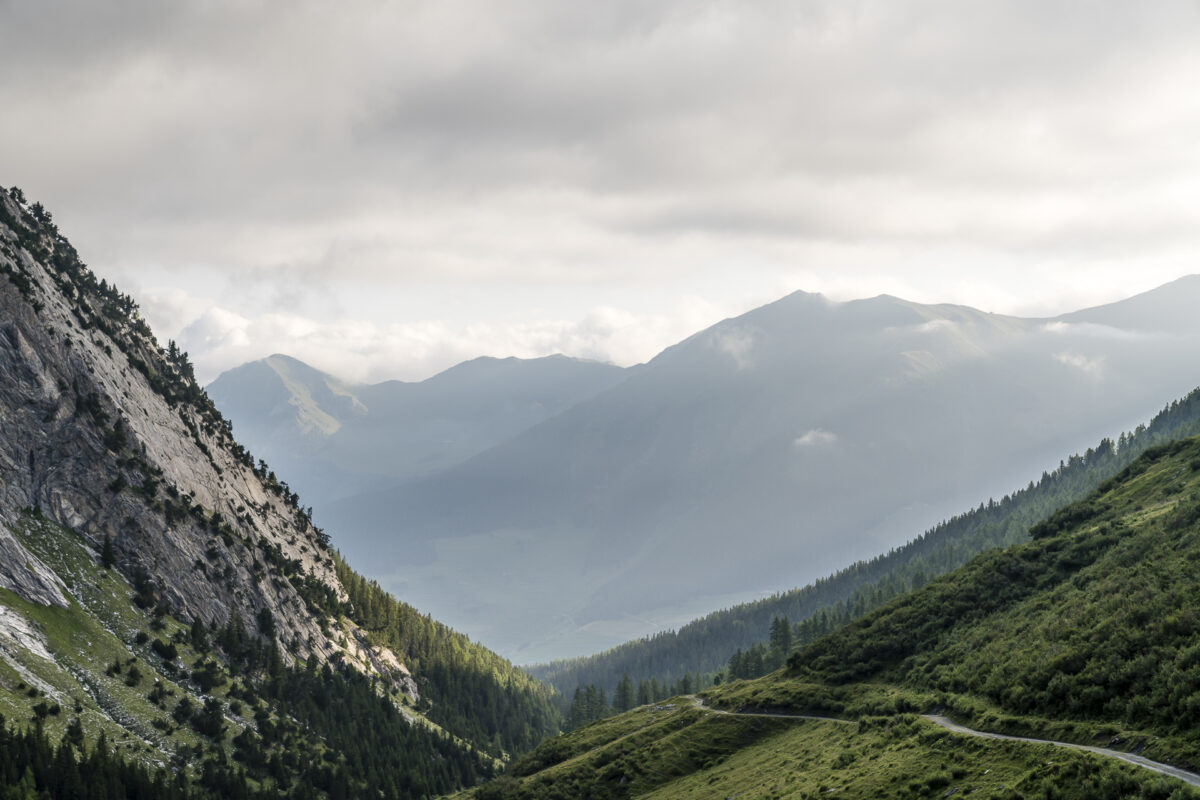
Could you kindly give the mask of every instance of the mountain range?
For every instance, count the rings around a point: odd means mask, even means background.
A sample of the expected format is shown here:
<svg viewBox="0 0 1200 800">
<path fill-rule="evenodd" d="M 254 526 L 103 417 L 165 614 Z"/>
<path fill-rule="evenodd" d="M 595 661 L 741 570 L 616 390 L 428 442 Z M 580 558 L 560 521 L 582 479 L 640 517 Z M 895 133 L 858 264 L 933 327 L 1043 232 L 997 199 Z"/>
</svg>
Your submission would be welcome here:
<svg viewBox="0 0 1200 800">
<path fill-rule="evenodd" d="M 1200 278 L 1189 277 L 1128 300 L 1047 319 L 1000 316 L 961 306 L 919 304 L 888 296 L 841 303 L 802 291 L 697 333 L 642 365 L 624 370 L 566 359 L 469 362 L 423 383 L 353 387 L 278 356 L 223 374 L 209 389 L 238 431 L 297 485 L 312 480 L 331 487 L 313 513 L 351 560 L 370 565 L 372 578 L 516 660 L 530 662 L 590 652 L 685 622 L 708 611 L 807 582 L 903 543 L 983 497 L 1008 494 L 1073 453 L 1149 417 L 1163 398 L 1186 395 L 1200 373 L 1200 327 L 1190 309 L 1200 302 Z M 439 398 L 436 404 L 366 402 L 382 389 Z M 494 392 L 515 402 L 471 405 Z M 475 378 L 484 365 L 497 384 Z"/>
<path fill-rule="evenodd" d="M 238 435 L 252 451 L 268 454 L 293 487 L 317 508 L 371 488 L 384 488 L 439 472 L 515 436 L 567 408 L 612 386 L 623 378 L 626 371 L 615 366 L 557 356 L 531 360 L 480 358 L 464 363 L 419 383 L 389 381 L 372 385 L 351 385 L 287 356 L 277 354 L 223 373 L 205 390 L 237 427 Z"/>
<path fill-rule="evenodd" d="M 599 653 L 527 667 L 530 673 L 571 697 L 581 687 L 602 690 L 613 696 L 620 695 L 622 683 L 647 689 L 676 686 L 687 680 L 696 689 L 730 677 L 750 678 L 765 675 L 781 666 L 790 647 L 799 647 L 959 567 L 982 551 L 1029 542 L 1029 531 L 1065 506 L 1083 499 L 1148 451 L 1200 434 L 1200 388 L 1166 406 L 1146 424 L 1102 440 L 1084 452 L 1074 454 L 1024 488 L 956 514 L 902 546 L 852 564 L 810 584 L 707 614 L 679 628 L 625 643 Z"/>
</svg>

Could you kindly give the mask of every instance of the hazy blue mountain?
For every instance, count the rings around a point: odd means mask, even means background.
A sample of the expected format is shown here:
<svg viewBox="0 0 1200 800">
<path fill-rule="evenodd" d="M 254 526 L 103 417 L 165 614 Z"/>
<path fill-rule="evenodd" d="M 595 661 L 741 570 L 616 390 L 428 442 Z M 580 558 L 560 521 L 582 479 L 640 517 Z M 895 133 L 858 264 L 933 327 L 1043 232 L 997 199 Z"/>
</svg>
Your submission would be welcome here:
<svg viewBox="0 0 1200 800">
<path fill-rule="evenodd" d="M 480 358 L 463 363 L 419 383 L 389 381 L 372 385 L 351 385 L 285 355 L 274 355 L 222 373 L 206 390 L 233 424 L 241 440 L 318 508 L 339 497 L 430 474 L 456 464 L 623 380 L 627 372 L 617 366 L 557 356 L 529 360 Z"/>
<path fill-rule="evenodd" d="M 1145 337 L 1162 337 L 1196 335 L 1200 330 L 1200 316 L 1197 312 L 1196 302 L 1200 295 L 1200 275 L 1189 275 L 1151 291 L 1111 304 L 1062 315 L 1058 322 L 1102 325 L 1122 331 L 1126 335 Z M 1110 330 L 1109 335 L 1117 335 Z M 1102 335 L 1104 331 L 1095 332 Z"/>
<path fill-rule="evenodd" d="M 1000 316 L 958 306 L 918 304 L 887 296 L 839 304 L 802 292 L 707 329 L 668 349 L 614 387 L 446 470 L 318 507 L 318 515 L 343 550 L 395 590 L 514 658 L 530 661 L 596 650 L 739 600 L 803 583 L 901 543 L 982 497 L 1004 495 L 1070 453 L 1149 417 L 1166 397 L 1185 395 L 1200 377 L 1200 343 L 1190 310 L 1200 306 L 1200 280 L 1185 280 L 1121 303 L 1047 320 Z"/>
</svg>

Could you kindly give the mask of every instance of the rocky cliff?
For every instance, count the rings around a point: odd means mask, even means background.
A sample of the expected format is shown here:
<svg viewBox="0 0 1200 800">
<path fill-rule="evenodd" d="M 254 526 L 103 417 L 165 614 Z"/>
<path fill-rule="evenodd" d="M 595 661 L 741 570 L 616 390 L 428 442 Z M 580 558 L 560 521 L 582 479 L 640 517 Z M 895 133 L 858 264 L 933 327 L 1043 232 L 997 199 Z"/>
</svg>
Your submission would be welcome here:
<svg viewBox="0 0 1200 800">
<path fill-rule="evenodd" d="M 558 730 L 552 692 L 498 656 L 392 597 L 341 560 L 288 484 L 234 440 L 230 425 L 195 381 L 188 358 L 172 343 L 159 347 L 133 301 L 87 269 L 40 204 L 27 205 L 19 190 L 0 191 L 0 719 L 35 723 L 32 736 L 82 749 L 106 747 L 159 772 L 153 780 L 196 789 L 186 797 L 416 797 L 444 795 L 487 777 L 506 759 Z"/>
<path fill-rule="evenodd" d="M 159 347 L 133 301 L 93 275 L 39 204 L 27 207 L 0 193 L 0 497 L 0 584 L 33 602 L 66 604 L 56 578 L 7 531 L 21 510 L 31 509 L 81 534 L 99 555 L 107 545 L 117 567 L 147 597 L 181 619 L 221 626 L 238 614 L 249 631 L 257 630 L 269 610 L 279 642 L 296 659 L 316 653 L 325 659 L 337 651 L 320 608 L 344 597 L 326 540 L 290 488 L 234 441 L 230 427 L 196 384 L 185 354 Z M 362 652 L 352 640 L 345 649 Z"/>
</svg>

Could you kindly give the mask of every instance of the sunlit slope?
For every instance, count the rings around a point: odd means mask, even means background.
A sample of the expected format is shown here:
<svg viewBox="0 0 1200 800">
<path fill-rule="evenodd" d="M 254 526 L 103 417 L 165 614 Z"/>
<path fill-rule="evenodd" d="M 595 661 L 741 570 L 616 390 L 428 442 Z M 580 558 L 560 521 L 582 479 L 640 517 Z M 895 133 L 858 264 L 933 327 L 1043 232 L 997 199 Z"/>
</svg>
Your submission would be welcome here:
<svg viewBox="0 0 1200 800">
<path fill-rule="evenodd" d="M 1095 756 L 1066 751 L 1047 745 L 1035 746 L 955 736 L 912 714 L 866 717 L 853 722 L 787 720 L 717 714 L 694 706 L 689 698 L 675 698 L 666 704 L 642 707 L 548 742 L 515 764 L 508 775 L 466 795 L 481 800 L 551 800 L 647 798 L 658 800 L 725 800 L 731 797 L 776 798 L 908 798 L 962 796 L 1005 799 L 1047 797 L 1087 799 L 1100 797 L 1184 799 L 1200 796 L 1179 782 Z"/>
</svg>

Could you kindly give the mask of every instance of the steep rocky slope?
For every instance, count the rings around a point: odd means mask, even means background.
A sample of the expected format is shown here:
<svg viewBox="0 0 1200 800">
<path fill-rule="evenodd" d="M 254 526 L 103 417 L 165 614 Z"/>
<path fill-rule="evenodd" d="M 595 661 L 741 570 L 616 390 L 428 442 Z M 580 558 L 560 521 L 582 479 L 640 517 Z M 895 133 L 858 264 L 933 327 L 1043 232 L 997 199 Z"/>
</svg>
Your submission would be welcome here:
<svg viewBox="0 0 1200 800">
<path fill-rule="evenodd" d="M 80 751 L 80 770 L 93 769 L 108 740 L 141 763 L 173 770 L 187 797 L 431 796 L 478 781 L 512 754 L 527 749 L 558 726 L 550 691 L 486 649 L 383 592 L 344 563 L 289 485 L 232 438 L 231 428 L 195 381 L 186 354 L 158 346 L 133 301 L 89 271 L 44 209 L 13 190 L 0 193 L 0 711 L 18 724 L 37 722 L 32 734 Z M 35 783 L 55 797 L 68 796 L 42 779 L 49 773 L 34 753 Z"/>
<path fill-rule="evenodd" d="M 228 426 L 196 386 L 185 356 L 159 348 L 131 299 L 94 277 L 40 206 L 28 214 L 8 196 L 0 197 L 0 355 L 0 416 L 5 431 L 0 443 L 0 523 L 13 524 L 17 510 L 30 507 L 80 534 L 98 550 L 110 539 L 120 570 L 131 578 L 147 576 L 156 598 L 179 617 L 223 625 L 235 613 L 251 628 L 264 609 L 273 614 L 280 638 L 298 658 L 315 652 L 326 658 L 337 649 L 306 605 L 302 592 L 327 591 L 342 596 L 327 546 L 292 492 L 234 441 Z M 54 596 L 53 580 L 37 569 L 25 570 L 20 546 L 5 533 L 5 583 L 33 602 Z"/>
</svg>

